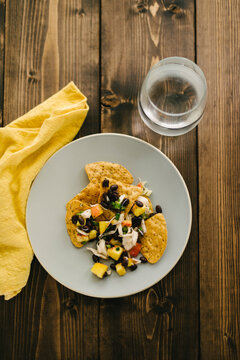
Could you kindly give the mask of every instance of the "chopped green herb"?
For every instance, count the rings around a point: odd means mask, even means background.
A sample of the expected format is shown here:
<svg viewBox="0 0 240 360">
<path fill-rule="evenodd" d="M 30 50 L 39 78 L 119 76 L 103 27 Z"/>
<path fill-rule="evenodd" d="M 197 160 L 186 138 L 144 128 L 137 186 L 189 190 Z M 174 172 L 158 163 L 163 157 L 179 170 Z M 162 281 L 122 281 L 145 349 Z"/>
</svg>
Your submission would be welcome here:
<svg viewBox="0 0 240 360">
<path fill-rule="evenodd" d="M 112 205 L 113 208 L 116 209 L 121 209 L 121 204 L 117 202 L 113 202 Z"/>
<path fill-rule="evenodd" d="M 120 213 L 117 213 L 115 217 L 117 221 L 118 220 L 120 219 Z"/>
<path fill-rule="evenodd" d="M 109 245 L 106 245 L 106 248 L 111 248 L 111 245 L 107 244 Z"/>
<path fill-rule="evenodd" d="M 80 243 L 85 244 L 86 244 L 86 241 L 83 241 Z"/>
<path fill-rule="evenodd" d="M 81 212 L 79 212 L 75 215 L 80 215 L 84 212 L 82 210 Z"/>
<path fill-rule="evenodd" d="M 141 215 L 144 220 L 148 218 L 148 215 L 145 213 L 144 213 Z"/>
<path fill-rule="evenodd" d="M 125 235 L 128 231 L 128 227 L 126 226 L 125 225 L 122 229 L 122 230 Z"/>
</svg>

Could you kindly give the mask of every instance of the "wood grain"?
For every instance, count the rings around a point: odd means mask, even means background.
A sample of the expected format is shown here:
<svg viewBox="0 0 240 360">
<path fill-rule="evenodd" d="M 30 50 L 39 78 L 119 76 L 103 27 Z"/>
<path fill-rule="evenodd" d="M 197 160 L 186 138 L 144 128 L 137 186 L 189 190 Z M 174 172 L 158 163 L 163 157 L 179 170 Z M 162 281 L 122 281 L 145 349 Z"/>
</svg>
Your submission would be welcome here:
<svg viewBox="0 0 240 360">
<path fill-rule="evenodd" d="M 201 354 L 203 359 L 240 359 L 240 289 L 239 276 L 240 272 L 239 263 L 240 256 L 239 237 L 239 204 L 239 181 L 240 163 L 239 152 L 240 117 L 239 96 L 240 92 L 239 79 L 240 65 L 239 61 L 240 49 L 240 8 L 239 1 L 235 0 L 227 2 L 221 0 L 209 2 L 205 0 L 197 2 L 197 61 L 206 74 L 208 85 L 208 104 L 205 116 L 199 128 L 199 196 L 200 275 Z"/>
<path fill-rule="evenodd" d="M 99 4 L 97 0 L 88 1 L 72 0 L 18 1 L 13 0 L 6 3 L 6 8 L 4 86 L 4 125 L 23 114 L 72 80 L 87 95 L 91 110 L 79 135 L 98 131 L 99 127 L 99 24 Z M 33 260 L 30 277 L 27 285 L 18 296 L 7 302 L 0 298 L 0 337 L 1 359 L 36 359 L 40 360 L 48 358 L 57 359 L 98 359 L 98 300 L 86 298 L 63 287 L 50 277 L 40 265 L 37 260 Z"/>
<path fill-rule="evenodd" d="M 100 333 L 104 335 L 100 340 L 100 353 L 104 359 L 112 359 L 116 351 L 120 358 L 134 358 L 147 359 L 194 359 L 198 357 L 199 336 L 198 325 L 198 251 L 197 210 L 197 178 L 196 155 L 196 130 L 179 138 L 167 138 L 156 135 L 145 127 L 139 117 L 136 104 L 138 91 L 145 76 L 151 66 L 164 57 L 175 55 L 185 56 L 194 60 L 194 1 L 147 1 L 124 1 L 102 0 L 102 7 L 101 39 L 102 49 L 101 67 L 102 81 L 102 131 L 107 132 L 121 132 L 139 137 L 151 143 L 165 152 L 179 168 L 185 179 L 189 189 L 193 206 L 193 219 L 192 234 L 187 248 L 182 258 L 175 268 L 166 278 L 153 288 L 135 296 L 113 301 L 103 300 L 100 307 Z"/>
</svg>

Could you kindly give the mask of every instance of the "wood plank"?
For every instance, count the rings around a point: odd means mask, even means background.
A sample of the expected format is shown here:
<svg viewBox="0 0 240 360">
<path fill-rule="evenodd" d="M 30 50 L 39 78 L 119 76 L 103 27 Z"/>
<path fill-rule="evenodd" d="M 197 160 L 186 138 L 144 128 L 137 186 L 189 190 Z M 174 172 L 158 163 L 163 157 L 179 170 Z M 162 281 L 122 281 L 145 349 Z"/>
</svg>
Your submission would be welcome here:
<svg viewBox="0 0 240 360">
<path fill-rule="evenodd" d="M 2 126 L 3 122 L 3 107 L 4 89 L 4 70 L 5 50 L 5 0 L 1 0 L 0 3 L 0 126 Z"/>
<path fill-rule="evenodd" d="M 239 83 L 240 25 L 239 21 L 240 13 L 239 1 L 235 0 L 228 2 L 221 0 L 210 1 L 197 1 L 197 60 L 206 75 L 208 83 L 208 105 L 204 119 L 199 127 L 199 197 L 200 275 L 201 352 L 203 359 L 240 359 L 240 289 L 239 276 L 240 272 L 239 261 L 240 257 L 239 236 L 239 174 L 240 170 L 239 147 L 240 114 L 239 99 L 240 92 Z"/>
<path fill-rule="evenodd" d="M 102 61 L 102 131 L 107 132 L 121 132 L 139 137 L 154 145 L 168 155 L 181 171 L 189 189 L 193 207 L 193 225 L 189 244 L 181 260 L 168 276 L 151 289 L 137 295 L 117 300 L 102 300 L 100 308 L 100 352 L 103 359 L 113 359 L 115 353 L 119 354 L 119 358 L 158 359 L 198 359 L 199 334 L 198 307 L 198 241 L 197 218 L 197 176 L 196 153 L 196 130 L 184 136 L 176 138 L 168 138 L 156 135 L 144 126 L 139 117 L 136 104 L 138 91 L 144 78 L 151 66 L 162 58 L 175 55 L 188 57 L 193 60 L 195 55 L 194 44 L 194 1 L 184 1 L 173 3 L 169 1 L 130 1 L 102 0 Z"/>
<path fill-rule="evenodd" d="M 40 2 L 28 0 L 22 1 L 13 0 L 6 3 L 6 37 L 5 70 L 4 125 L 21 115 L 72 80 L 88 97 L 91 109 L 80 135 L 87 134 L 98 131 L 99 125 L 99 87 L 99 4 L 97 0 L 87 1 L 73 0 L 58 1 L 52 0 Z M 86 298 L 65 288 L 52 279 L 39 264 L 37 260 L 33 260 L 30 277 L 27 285 L 18 296 L 7 302 L 0 298 L 0 319 L 2 331 L 0 337 L 1 359 L 44 359 L 48 358 L 59 359 L 98 359 L 98 300 Z"/>
</svg>

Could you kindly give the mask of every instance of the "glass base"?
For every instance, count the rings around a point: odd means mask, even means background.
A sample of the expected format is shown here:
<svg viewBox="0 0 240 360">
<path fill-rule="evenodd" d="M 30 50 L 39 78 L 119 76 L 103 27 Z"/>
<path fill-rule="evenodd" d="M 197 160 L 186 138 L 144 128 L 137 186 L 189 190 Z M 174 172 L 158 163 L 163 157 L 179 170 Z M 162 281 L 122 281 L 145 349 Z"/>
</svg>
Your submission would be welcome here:
<svg viewBox="0 0 240 360">
<path fill-rule="evenodd" d="M 191 125 L 178 129 L 172 129 L 163 127 L 151 121 L 144 112 L 142 108 L 138 96 L 138 110 L 141 118 L 147 127 L 148 127 L 153 131 L 161 135 L 168 136 L 178 136 L 183 135 L 187 133 L 197 126 L 198 124 L 201 120 L 203 116 L 203 115 L 193 123 Z"/>
</svg>

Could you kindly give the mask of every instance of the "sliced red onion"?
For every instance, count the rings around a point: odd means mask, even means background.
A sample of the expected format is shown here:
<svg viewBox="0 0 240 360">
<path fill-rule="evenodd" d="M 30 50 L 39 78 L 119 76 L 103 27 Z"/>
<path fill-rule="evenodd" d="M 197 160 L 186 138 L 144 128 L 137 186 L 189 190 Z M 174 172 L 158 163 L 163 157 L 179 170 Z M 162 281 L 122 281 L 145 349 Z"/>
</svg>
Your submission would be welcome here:
<svg viewBox="0 0 240 360">
<path fill-rule="evenodd" d="M 83 211 L 80 216 L 86 219 L 91 217 L 91 209 L 86 209 L 88 210 Z"/>
<path fill-rule="evenodd" d="M 82 235 L 87 236 L 88 236 L 88 233 L 85 232 L 77 228 L 77 232 Z"/>
<path fill-rule="evenodd" d="M 144 219 L 142 219 L 141 224 L 142 230 L 143 228 L 143 233 L 147 233 L 145 232 L 147 231 Z"/>
<path fill-rule="evenodd" d="M 97 251 L 102 254 L 106 256 L 108 256 L 107 253 L 106 247 L 105 245 L 105 241 L 104 239 L 100 239 L 98 243 L 97 244 Z"/>
<path fill-rule="evenodd" d="M 135 265 L 136 264 L 140 264 L 141 262 L 141 260 L 135 258 L 131 258 Z"/>
</svg>

